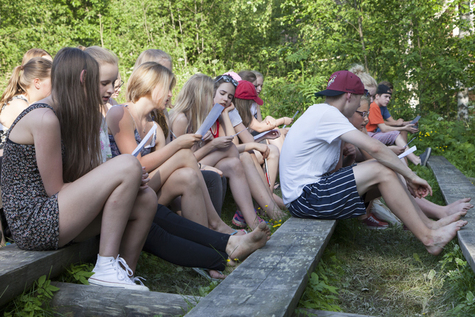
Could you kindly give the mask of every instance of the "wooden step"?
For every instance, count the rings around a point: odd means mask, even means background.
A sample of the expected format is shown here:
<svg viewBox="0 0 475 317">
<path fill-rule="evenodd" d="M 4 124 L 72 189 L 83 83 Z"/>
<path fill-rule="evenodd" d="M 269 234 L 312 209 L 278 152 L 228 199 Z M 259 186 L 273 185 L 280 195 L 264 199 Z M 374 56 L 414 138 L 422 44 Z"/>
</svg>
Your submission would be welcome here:
<svg viewBox="0 0 475 317">
<path fill-rule="evenodd" d="M 50 304 L 54 311 L 65 316 L 85 317 L 100 316 L 177 316 L 183 315 L 200 300 L 200 297 L 154 292 L 145 292 L 88 285 L 53 282 L 52 284 L 60 288 L 55 294 Z"/>
<path fill-rule="evenodd" d="M 336 221 L 328 220 L 317 220 L 290 218 L 275 232 L 265 247 L 256 251 L 247 259 L 210 293 L 199 302 L 186 316 L 190 317 L 215 316 L 291 316 L 295 309 L 306 286 L 309 274 L 314 270 L 336 226 Z"/>
<path fill-rule="evenodd" d="M 475 187 L 468 178 L 449 162 L 445 157 L 439 156 L 431 156 L 428 162 L 429 166 L 433 171 L 446 202 L 448 204 L 452 203 L 463 198 L 472 198 L 472 204 L 475 203 Z M 464 219 L 468 221 L 468 224 L 459 231 L 457 235 L 462 252 L 473 270 L 475 271 L 475 263 L 474 259 L 475 255 L 475 212 L 473 209 L 468 211 L 468 212 Z"/>
<path fill-rule="evenodd" d="M 56 251 L 27 251 L 21 250 L 14 244 L 0 248 L 0 306 L 5 304 L 32 286 L 35 281 L 44 274 L 50 279 L 60 274 L 67 267 L 73 263 L 94 261 L 97 255 L 99 243 L 97 237 L 87 241 L 69 246 Z"/>
</svg>

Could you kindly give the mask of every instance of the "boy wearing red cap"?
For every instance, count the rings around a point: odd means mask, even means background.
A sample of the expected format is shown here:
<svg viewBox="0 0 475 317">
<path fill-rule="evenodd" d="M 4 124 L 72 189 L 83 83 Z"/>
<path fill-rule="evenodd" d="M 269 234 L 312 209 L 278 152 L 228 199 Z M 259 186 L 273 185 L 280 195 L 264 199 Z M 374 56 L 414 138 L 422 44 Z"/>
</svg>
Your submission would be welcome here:
<svg viewBox="0 0 475 317">
<path fill-rule="evenodd" d="M 426 247 L 431 254 L 439 254 L 443 248 L 467 222 L 459 220 L 460 214 L 453 215 L 434 222 L 425 216 L 415 202 L 413 198 L 401 183 L 396 173 L 400 174 L 405 178 L 409 191 L 416 197 L 421 198 L 431 194 L 432 190 L 428 183 L 413 172 L 389 149 L 383 144 L 357 130 L 348 120 L 359 106 L 361 97 L 365 92 L 363 84 L 357 76 L 347 71 L 338 71 L 331 76 L 326 89 L 315 95 L 326 97 L 325 103 L 313 105 L 295 122 L 287 135 L 280 158 L 280 178 L 284 202 L 293 216 L 304 218 L 331 219 L 345 219 L 365 214 L 365 203 L 381 195 L 391 209 Z M 376 159 L 356 165 L 340 168 L 343 141 L 366 151 Z"/>
</svg>

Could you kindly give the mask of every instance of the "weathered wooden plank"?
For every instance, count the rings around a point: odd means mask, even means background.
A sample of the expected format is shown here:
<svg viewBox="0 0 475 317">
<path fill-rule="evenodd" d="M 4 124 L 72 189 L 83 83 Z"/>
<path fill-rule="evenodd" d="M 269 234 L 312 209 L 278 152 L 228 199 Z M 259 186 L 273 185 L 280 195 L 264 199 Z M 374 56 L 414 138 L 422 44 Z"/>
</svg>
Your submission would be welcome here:
<svg viewBox="0 0 475 317">
<path fill-rule="evenodd" d="M 52 284 L 60 288 L 55 294 L 50 303 L 54 311 L 63 315 L 79 317 L 84 316 L 175 316 L 183 315 L 200 300 L 201 297 L 197 297 L 173 294 L 154 292 L 144 292 L 121 289 L 87 285 L 53 282 Z"/>
<path fill-rule="evenodd" d="M 349 313 L 334 312 L 324 311 L 309 309 L 304 309 L 300 308 L 296 310 L 296 312 L 291 316 L 294 317 L 372 317 L 368 315 L 351 314 Z"/>
<path fill-rule="evenodd" d="M 190 317 L 197 316 L 291 316 L 306 286 L 309 273 L 314 270 L 336 225 L 336 221 L 329 221 L 289 218 L 274 234 L 266 246 L 254 253 L 186 315 Z"/>
<path fill-rule="evenodd" d="M 466 177 L 445 158 L 441 156 L 431 156 L 428 165 L 433 171 L 445 200 L 447 204 L 453 203 L 457 200 L 467 197 L 472 198 L 472 203 L 475 202 L 475 186 Z M 459 231 L 457 235 L 458 235 L 459 244 L 464 255 L 473 270 L 475 271 L 475 212 L 470 209 L 464 219 L 468 221 L 468 224 Z"/>
<path fill-rule="evenodd" d="M 20 250 L 15 244 L 0 248 L 0 307 L 30 287 L 40 276 L 45 275 L 52 277 L 59 275 L 63 269 L 72 263 L 83 262 L 94 260 L 98 252 L 98 239 L 94 238 L 87 241 L 69 246 L 65 248 L 55 251 L 28 251 Z"/>
</svg>

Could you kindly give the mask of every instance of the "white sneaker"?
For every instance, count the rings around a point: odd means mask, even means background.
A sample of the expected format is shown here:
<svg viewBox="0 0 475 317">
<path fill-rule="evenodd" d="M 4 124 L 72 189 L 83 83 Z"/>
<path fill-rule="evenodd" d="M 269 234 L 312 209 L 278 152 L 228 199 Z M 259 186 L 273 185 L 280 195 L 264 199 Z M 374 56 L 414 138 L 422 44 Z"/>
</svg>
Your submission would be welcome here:
<svg viewBox="0 0 475 317">
<path fill-rule="evenodd" d="M 389 223 L 393 225 L 402 225 L 401 221 L 393 214 L 387 206 L 382 203 L 381 198 L 380 198 L 373 200 L 372 208 L 371 209 L 371 213 L 372 213 L 379 219 Z"/>
<path fill-rule="evenodd" d="M 141 281 L 139 277 L 132 277 L 133 272 L 128 266 L 124 259 L 117 256 L 117 259 L 110 257 L 102 257 L 98 255 L 96 264 L 93 270 L 94 274 L 88 280 L 90 284 L 95 285 L 128 289 L 140 291 L 150 291 Z M 139 281 L 139 285 L 135 283 Z"/>
</svg>

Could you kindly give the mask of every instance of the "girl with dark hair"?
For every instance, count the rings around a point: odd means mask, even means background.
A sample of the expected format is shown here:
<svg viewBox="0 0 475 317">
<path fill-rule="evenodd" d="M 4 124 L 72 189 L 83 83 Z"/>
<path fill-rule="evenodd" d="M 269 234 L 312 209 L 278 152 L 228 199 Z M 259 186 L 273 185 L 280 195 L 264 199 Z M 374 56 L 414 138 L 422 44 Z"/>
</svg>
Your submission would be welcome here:
<svg viewBox="0 0 475 317">
<path fill-rule="evenodd" d="M 88 279 L 91 284 L 144 291 L 148 290 L 133 273 L 157 207 L 155 194 L 146 184 L 148 175 L 143 173 L 139 161 L 129 155 L 124 155 L 100 165 L 101 159 L 99 136 L 102 104 L 99 91 L 99 70 L 97 62 L 91 57 L 77 48 L 62 48 L 55 57 L 52 69 L 52 95 L 30 106 L 20 114 L 11 127 L 7 135 L 1 178 L 3 207 L 15 242 L 22 250 L 54 250 L 73 242 L 82 241 L 101 233 L 99 252 L 93 276 Z"/>
</svg>

